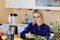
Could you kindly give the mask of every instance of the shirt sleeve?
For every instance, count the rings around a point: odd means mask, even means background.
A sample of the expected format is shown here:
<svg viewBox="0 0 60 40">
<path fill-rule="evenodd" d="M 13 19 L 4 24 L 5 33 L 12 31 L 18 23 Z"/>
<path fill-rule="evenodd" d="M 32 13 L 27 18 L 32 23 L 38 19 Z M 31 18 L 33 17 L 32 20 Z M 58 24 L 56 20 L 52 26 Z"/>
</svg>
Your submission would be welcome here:
<svg viewBox="0 0 60 40">
<path fill-rule="evenodd" d="M 31 28 L 32 24 L 31 22 L 25 29 L 25 30 L 20 33 L 20 36 L 21 38 L 25 38 L 25 35 L 27 32 L 28 34 Z"/>
<path fill-rule="evenodd" d="M 50 36 L 50 29 L 48 25 L 45 26 L 45 31 L 44 29 L 45 37 L 46 35 L 48 40 Z"/>
</svg>

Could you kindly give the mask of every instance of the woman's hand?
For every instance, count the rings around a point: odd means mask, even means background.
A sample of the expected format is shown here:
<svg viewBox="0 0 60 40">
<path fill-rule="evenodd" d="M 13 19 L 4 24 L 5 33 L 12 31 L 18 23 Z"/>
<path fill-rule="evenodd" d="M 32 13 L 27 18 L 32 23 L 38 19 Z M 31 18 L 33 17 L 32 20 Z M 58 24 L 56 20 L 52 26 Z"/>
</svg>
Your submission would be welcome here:
<svg viewBox="0 0 60 40">
<path fill-rule="evenodd" d="M 30 32 L 26 34 L 25 35 L 26 38 L 30 38 L 33 34 L 31 34 Z"/>
<path fill-rule="evenodd" d="M 35 38 L 34 40 L 39 40 L 39 38 Z"/>
</svg>

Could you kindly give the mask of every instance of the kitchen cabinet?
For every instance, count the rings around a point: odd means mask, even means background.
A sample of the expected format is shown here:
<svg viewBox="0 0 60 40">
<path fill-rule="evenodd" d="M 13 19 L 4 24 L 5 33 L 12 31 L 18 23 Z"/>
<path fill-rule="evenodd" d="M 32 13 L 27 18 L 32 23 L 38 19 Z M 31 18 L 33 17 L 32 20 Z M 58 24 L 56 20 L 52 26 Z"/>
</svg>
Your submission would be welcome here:
<svg viewBox="0 0 60 40">
<path fill-rule="evenodd" d="M 39 0 L 6 0 L 6 8 L 23 8 L 36 9 L 43 9 L 56 10 L 60 10 L 60 1 L 59 0 L 55 1 L 57 0 L 41 0 L 43 1 Z"/>
<path fill-rule="evenodd" d="M 9 8 L 29 8 L 34 6 L 34 1 L 36 0 L 6 0 L 6 7 Z"/>
</svg>

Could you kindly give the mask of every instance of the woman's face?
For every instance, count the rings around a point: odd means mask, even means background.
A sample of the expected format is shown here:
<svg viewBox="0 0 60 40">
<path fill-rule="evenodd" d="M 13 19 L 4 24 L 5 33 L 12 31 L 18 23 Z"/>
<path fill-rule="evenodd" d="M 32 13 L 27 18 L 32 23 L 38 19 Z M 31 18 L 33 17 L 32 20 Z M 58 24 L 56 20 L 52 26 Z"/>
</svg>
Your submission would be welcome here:
<svg viewBox="0 0 60 40">
<path fill-rule="evenodd" d="M 41 21 L 40 15 L 38 13 L 34 13 L 33 15 L 33 19 L 36 23 L 40 23 Z"/>
</svg>

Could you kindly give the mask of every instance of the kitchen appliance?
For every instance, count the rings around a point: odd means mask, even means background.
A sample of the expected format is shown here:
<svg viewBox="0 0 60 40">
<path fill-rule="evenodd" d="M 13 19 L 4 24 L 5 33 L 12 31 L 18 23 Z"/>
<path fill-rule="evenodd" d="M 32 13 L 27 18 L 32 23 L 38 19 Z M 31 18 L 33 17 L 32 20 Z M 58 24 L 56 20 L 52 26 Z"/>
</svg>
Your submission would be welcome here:
<svg viewBox="0 0 60 40">
<path fill-rule="evenodd" d="M 14 38 L 14 34 L 18 34 L 18 30 L 17 26 L 13 25 L 10 25 L 9 28 L 9 34 L 10 32 L 9 36 L 11 40 L 15 39 Z"/>
<path fill-rule="evenodd" d="M 0 33 L 4 33 L 3 27 L 4 27 L 1 23 L 0 25 Z"/>
<path fill-rule="evenodd" d="M 10 25 L 9 28 L 9 33 L 12 34 L 17 34 L 18 33 L 18 29 L 17 26 L 13 25 Z"/>
<path fill-rule="evenodd" d="M 12 14 L 9 14 L 8 19 L 8 23 L 11 25 L 17 25 L 17 17 L 18 15 L 14 13 L 10 13 Z"/>
</svg>

